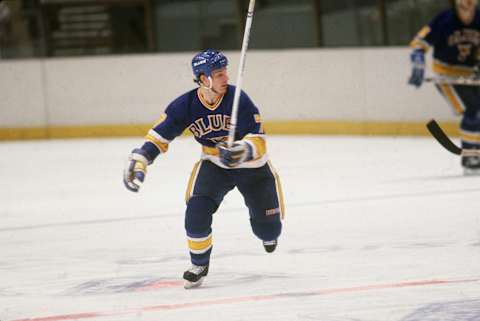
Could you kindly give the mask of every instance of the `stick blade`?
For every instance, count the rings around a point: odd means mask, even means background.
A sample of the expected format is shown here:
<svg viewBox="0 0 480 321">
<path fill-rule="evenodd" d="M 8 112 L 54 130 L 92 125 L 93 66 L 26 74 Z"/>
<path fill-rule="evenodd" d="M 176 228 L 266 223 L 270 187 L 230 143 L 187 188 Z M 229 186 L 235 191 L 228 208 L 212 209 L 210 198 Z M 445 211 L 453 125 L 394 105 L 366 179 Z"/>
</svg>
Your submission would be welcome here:
<svg viewBox="0 0 480 321">
<path fill-rule="evenodd" d="M 434 138 L 446 149 L 452 153 L 457 155 L 461 155 L 463 150 L 456 145 L 455 145 L 445 133 L 434 119 L 433 119 L 428 122 L 426 126 L 429 131 Z"/>
</svg>

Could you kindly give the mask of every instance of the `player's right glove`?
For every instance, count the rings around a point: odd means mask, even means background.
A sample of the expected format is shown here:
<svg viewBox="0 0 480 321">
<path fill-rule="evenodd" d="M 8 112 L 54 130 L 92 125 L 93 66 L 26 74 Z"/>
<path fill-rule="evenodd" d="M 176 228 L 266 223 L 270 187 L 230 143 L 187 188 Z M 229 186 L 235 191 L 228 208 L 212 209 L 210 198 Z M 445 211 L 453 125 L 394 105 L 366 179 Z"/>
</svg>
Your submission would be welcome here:
<svg viewBox="0 0 480 321">
<path fill-rule="evenodd" d="M 411 53 L 410 58 L 412 65 L 412 73 L 409 79 L 408 83 L 418 88 L 421 86 L 424 80 L 425 66 L 425 60 L 424 51 L 420 49 L 416 49 Z"/>
<path fill-rule="evenodd" d="M 147 172 L 147 166 L 149 163 L 148 156 L 144 150 L 138 148 L 133 150 L 129 156 L 127 165 L 124 171 L 124 176 L 123 181 L 127 189 L 133 192 L 138 192 L 142 183 L 143 183 Z"/>
<path fill-rule="evenodd" d="M 253 150 L 252 146 L 248 143 L 242 140 L 234 142 L 230 148 L 226 142 L 222 142 L 216 145 L 219 152 L 220 161 L 225 165 L 229 167 L 235 167 L 246 161 L 252 160 L 253 156 Z"/>
</svg>

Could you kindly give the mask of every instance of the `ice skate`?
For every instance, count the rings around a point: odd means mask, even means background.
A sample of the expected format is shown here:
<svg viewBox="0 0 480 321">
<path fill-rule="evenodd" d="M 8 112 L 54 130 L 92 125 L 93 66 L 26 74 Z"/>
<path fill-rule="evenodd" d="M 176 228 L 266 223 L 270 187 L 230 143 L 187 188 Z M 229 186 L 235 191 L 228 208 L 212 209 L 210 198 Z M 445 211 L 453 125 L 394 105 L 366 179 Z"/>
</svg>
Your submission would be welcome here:
<svg viewBox="0 0 480 321">
<path fill-rule="evenodd" d="M 191 268 L 184 272 L 183 276 L 184 280 L 184 288 L 187 289 L 198 287 L 203 283 L 203 280 L 208 273 L 209 266 L 208 264 L 204 266 L 199 266 L 192 264 Z"/>
<path fill-rule="evenodd" d="M 277 240 L 273 240 L 269 241 L 264 241 L 262 242 L 266 252 L 270 253 L 274 252 L 277 246 Z"/>
<path fill-rule="evenodd" d="M 463 172 L 465 176 L 480 176 L 480 168 L 476 168 L 478 169 L 464 167 Z"/>
<path fill-rule="evenodd" d="M 464 171 L 464 175 L 469 176 L 476 175 L 480 175 L 480 156 L 476 156 L 476 155 L 472 156 L 468 155 L 469 156 L 463 156 L 462 159 L 462 164 Z"/>
</svg>

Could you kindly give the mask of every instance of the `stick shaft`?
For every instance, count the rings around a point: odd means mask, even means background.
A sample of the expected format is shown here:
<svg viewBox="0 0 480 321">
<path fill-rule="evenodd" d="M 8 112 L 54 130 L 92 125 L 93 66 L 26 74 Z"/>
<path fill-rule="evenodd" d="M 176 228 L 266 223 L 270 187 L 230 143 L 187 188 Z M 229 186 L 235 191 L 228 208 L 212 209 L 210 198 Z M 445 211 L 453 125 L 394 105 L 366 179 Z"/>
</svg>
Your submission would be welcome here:
<svg viewBox="0 0 480 321">
<path fill-rule="evenodd" d="M 250 0 L 247 16 L 244 33 L 242 46 L 240 56 L 240 60 L 238 68 L 236 83 L 236 87 L 234 97 L 230 122 L 230 126 L 228 140 L 227 142 L 228 146 L 232 146 L 235 136 L 236 127 L 237 123 L 237 119 L 239 100 L 242 86 L 243 76 L 245 65 L 246 54 L 248 47 L 250 35 L 250 31 L 253 19 L 254 10 L 255 4 L 255 0 Z"/>
<path fill-rule="evenodd" d="M 432 77 L 428 77 L 424 79 L 427 82 L 433 82 L 440 85 L 444 84 L 451 85 L 459 85 L 476 86 L 480 86 L 480 79 L 466 78 L 462 77 L 458 78 L 452 78 Z"/>
</svg>

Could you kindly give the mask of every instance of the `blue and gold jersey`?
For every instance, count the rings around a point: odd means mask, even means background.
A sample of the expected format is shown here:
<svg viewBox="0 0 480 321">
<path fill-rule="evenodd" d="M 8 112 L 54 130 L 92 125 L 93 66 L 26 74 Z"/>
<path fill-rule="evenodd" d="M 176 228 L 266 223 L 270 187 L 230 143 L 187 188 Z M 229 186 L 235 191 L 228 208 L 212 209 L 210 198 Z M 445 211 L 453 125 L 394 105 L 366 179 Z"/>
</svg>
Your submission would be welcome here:
<svg viewBox="0 0 480 321">
<path fill-rule="evenodd" d="M 473 67 L 477 64 L 478 60 L 480 41 L 480 13 L 477 8 L 473 20 L 469 25 L 465 25 L 458 16 L 455 9 L 449 9 L 436 16 L 427 26 L 423 27 L 410 44 L 411 48 L 422 49 L 426 52 L 431 47 L 433 47 L 433 71 L 439 74 L 449 76 L 470 76 L 473 72 Z"/>
<path fill-rule="evenodd" d="M 209 104 L 201 95 L 198 88 L 185 93 L 170 103 L 156 124 L 149 131 L 145 138 L 146 140 L 142 147 L 148 154 L 152 161 L 161 153 L 167 152 L 170 142 L 187 129 L 202 146 L 202 159 L 207 159 L 219 166 L 226 168 L 219 160 L 218 151 L 214 146 L 218 143 L 227 140 L 235 90 L 235 86 L 229 85 L 226 93 L 213 105 Z M 242 164 L 236 168 L 256 168 L 264 165 L 268 159 L 264 132 L 258 108 L 254 104 L 246 93 L 242 91 L 240 97 L 238 111 L 235 140 L 245 139 L 253 148 L 253 160 Z"/>
</svg>

